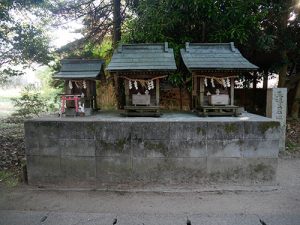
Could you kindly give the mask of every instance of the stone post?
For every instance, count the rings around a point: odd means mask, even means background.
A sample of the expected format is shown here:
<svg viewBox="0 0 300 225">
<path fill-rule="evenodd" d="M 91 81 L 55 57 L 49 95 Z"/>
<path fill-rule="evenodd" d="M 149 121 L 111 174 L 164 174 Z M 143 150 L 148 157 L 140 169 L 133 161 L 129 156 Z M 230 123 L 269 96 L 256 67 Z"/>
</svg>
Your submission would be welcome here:
<svg viewBox="0 0 300 225">
<path fill-rule="evenodd" d="M 268 89 L 267 92 L 266 116 L 268 117 L 279 121 L 281 126 L 281 132 L 279 142 L 279 148 L 280 152 L 285 150 L 285 146 L 286 126 L 287 104 L 287 89 L 285 88 L 274 88 L 272 89 Z"/>
</svg>

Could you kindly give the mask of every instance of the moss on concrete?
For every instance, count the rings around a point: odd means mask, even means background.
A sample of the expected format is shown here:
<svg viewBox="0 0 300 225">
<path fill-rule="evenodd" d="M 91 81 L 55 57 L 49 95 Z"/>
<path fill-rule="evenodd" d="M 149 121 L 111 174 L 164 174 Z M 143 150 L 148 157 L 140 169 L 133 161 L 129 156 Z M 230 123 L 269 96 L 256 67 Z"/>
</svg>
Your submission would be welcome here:
<svg viewBox="0 0 300 225">
<path fill-rule="evenodd" d="M 237 181 L 243 176 L 242 172 L 242 168 L 238 167 L 239 168 L 226 169 L 222 171 L 218 171 L 210 173 L 209 174 L 209 179 L 211 182 L 230 181 Z"/>
<path fill-rule="evenodd" d="M 260 163 L 259 164 L 252 166 L 252 168 L 253 172 L 257 173 L 261 173 L 267 170 L 268 168 L 268 166 L 264 165 L 266 164 Z"/>
<path fill-rule="evenodd" d="M 238 131 L 238 128 L 236 124 L 230 123 L 231 124 L 226 124 L 224 127 L 224 129 L 227 134 L 232 133 L 234 133 Z"/>
<path fill-rule="evenodd" d="M 239 139 L 238 142 L 238 144 L 240 147 L 244 145 L 245 143 L 246 142 L 242 139 Z"/>
<path fill-rule="evenodd" d="M 197 127 L 197 134 L 200 135 L 206 135 L 206 133 L 205 129 L 201 128 L 202 127 Z"/>
<path fill-rule="evenodd" d="M 151 142 L 149 141 L 145 141 L 144 143 L 144 147 L 149 150 L 153 150 L 157 152 L 160 152 L 162 155 L 167 156 L 168 156 L 168 148 L 165 144 L 160 142 L 156 143 Z"/>
<path fill-rule="evenodd" d="M 124 139 L 120 139 L 116 141 L 116 143 L 117 149 L 123 149 L 124 145 L 125 145 L 127 141 L 124 137 Z"/>
<path fill-rule="evenodd" d="M 88 132 L 95 133 L 95 129 L 96 131 L 94 124 L 90 123 L 89 122 L 86 126 L 86 130 L 87 128 Z"/>
<path fill-rule="evenodd" d="M 272 121 L 270 122 L 265 122 L 260 124 L 259 126 L 259 130 L 263 133 L 265 133 L 267 130 L 277 128 L 279 126 L 279 122 Z"/>
<path fill-rule="evenodd" d="M 126 138 L 117 140 L 113 143 L 107 142 L 103 140 L 101 140 L 99 141 L 101 145 L 101 146 L 105 148 L 105 150 L 113 150 L 121 152 L 124 151 L 125 148 L 123 147 L 126 145 L 127 139 Z"/>
</svg>

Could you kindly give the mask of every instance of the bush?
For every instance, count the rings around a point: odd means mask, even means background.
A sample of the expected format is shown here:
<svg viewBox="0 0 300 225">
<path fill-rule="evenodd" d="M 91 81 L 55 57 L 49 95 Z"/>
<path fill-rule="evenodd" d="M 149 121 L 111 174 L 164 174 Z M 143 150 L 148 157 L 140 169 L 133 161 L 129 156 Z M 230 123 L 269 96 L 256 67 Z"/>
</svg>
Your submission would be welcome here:
<svg viewBox="0 0 300 225">
<path fill-rule="evenodd" d="M 47 111 L 47 103 L 46 105 L 45 100 L 42 96 L 41 93 L 34 85 L 30 84 L 23 89 L 21 93 L 21 97 L 19 98 L 12 98 L 13 103 L 15 108 L 16 108 L 16 112 L 12 114 L 12 117 L 23 118 L 23 119 L 28 118 L 30 118 L 41 115 L 39 114 Z"/>
</svg>

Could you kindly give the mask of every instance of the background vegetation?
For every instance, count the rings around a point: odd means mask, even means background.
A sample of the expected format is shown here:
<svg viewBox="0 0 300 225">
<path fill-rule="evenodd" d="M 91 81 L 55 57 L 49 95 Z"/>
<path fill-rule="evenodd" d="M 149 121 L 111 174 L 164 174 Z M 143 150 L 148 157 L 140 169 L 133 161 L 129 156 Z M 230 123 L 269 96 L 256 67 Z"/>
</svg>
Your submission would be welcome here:
<svg viewBox="0 0 300 225">
<path fill-rule="evenodd" d="M 233 41 L 247 59 L 260 67 L 259 72 L 252 74 L 242 74 L 246 88 L 251 82 L 255 88 L 258 81 L 264 79 L 264 87 L 267 87 L 267 78 L 275 73 L 279 74 L 279 87 L 288 87 L 289 114 L 294 118 L 299 118 L 300 100 L 300 62 L 300 27 L 299 14 L 300 4 L 299 0 L 148 0 L 74 0 L 70 1 L 34 0 L 25 1 L 19 0 L 5 0 L 0 3 L 1 17 L 0 28 L 0 48 L 3 53 L 0 58 L 1 68 L 1 81 L 5 81 L 7 77 L 21 73 L 14 65 L 28 66 L 34 62 L 48 64 L 53 58 L 57 59 L 68 56 L 76 57 L 105 58 L 108 63 L 114 47 L 121 43 L 161 42 L 168 41 L 175 50 L 178 69 L 175 75 L 170 77 L 170 82 L 178 87 L 188 90 L 190 83 L 190 74 L 184 69 L 179 56 L 179 49 L 183 47 L 185 42 L 229 42 Z M 78 31 L 83 37 L 57 50 L 51 48 L 46 32 L 47 28 L 62 26 L 68 21 L 81 21 L 84 26 Z M 118 94 L 117 89 L 114 94 Z"/>
</svg>

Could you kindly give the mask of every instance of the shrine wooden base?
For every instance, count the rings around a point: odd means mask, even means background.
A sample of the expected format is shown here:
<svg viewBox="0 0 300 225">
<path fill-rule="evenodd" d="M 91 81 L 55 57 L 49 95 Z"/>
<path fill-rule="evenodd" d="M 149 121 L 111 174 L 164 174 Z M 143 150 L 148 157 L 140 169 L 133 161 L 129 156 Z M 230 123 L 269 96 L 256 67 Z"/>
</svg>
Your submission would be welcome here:
<svg viewBox="0 0 300 225">
<path fill-rule="evenodd" d="M 199 106 L 197 109 L 197 114 L 200 116 L 238 116 L 242 114 L 238 111 L 239 107 L 237 106 L 225 105 L 221 105 L 215 106 L 217 105 L 213 105 L 211 106 Z"/>
<path fill-rule="evenodd" d="M 125 112 L 121 113 L 121 115 L 130 117 L 131 116 L 136 117 L 140 116 L 141 117 L 160 117 L 161 115 L 159 106 L 124 106 Z"/>
</svg>

